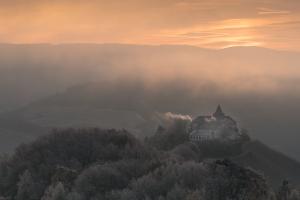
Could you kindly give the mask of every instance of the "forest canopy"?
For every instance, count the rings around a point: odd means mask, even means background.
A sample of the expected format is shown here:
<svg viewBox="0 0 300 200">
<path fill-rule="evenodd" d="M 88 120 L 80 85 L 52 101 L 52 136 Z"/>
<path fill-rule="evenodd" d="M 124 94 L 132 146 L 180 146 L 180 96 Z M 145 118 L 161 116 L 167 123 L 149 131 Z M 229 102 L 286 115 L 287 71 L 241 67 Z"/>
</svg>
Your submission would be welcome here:
<svg viewBox="0 0 300 200">
<path fill-rule="evenodd" d="M 242 167 L 227 159 L 213 159 L 207 160 L 197 145 L 190 143 L 182 138 L 182 126 L 166 130 L 160 130 L 164 133 L 158 133 L 144 142 L 137 139 L 125 130 L 77 129 L 54 130 L 51 134 L 44 136 L 31 143 L 19 146 L 13 155 L 1 158 L 0 181 L 0 192 L 4 199 L 25 200 L 124 200 L 192 200 L 205 199 L 209 200 L 236 199 L 258 200 L 275 199 L 275 194 L 262 175 L 251 169 Z M 157 134 L 167 134 L 167 137 L 176 136 L 166 148 L 159 148 L 161 144 L 155 145 Z"/>
</svg>

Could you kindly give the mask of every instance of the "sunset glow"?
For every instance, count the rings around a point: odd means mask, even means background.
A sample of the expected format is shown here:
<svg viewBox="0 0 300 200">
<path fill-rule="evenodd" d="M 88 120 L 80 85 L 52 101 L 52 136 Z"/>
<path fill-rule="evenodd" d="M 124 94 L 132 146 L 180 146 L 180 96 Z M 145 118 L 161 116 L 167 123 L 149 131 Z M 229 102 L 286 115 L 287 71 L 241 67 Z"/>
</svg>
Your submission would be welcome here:
<svg viewBox="0 0 300 200">
<path fill-rule="evenodd" d="M 222 48 L 236 46 L 260 46 L 277 49 L 300 50 L 300 42 L 297 36 L 300 31 L 300 17 L 299 13 L 300 7 L 300 2 L 296 0 L 270 0 L 266 1 L 252 0 L 213 0 L 209 1 L 193 0 L 169 0 L 163 1 L 130 0 L 126 1 L 116 0 L 111 1 L 101 0 L 92 0 L 87 2 L 82 0 L 43 1 L 32 0 L 24 1 L 18 0 L 0 1 L 0 42 L 5 43 L 120 43 L 143 44 L 184 44 L 212 48 Z"/>
</svg>

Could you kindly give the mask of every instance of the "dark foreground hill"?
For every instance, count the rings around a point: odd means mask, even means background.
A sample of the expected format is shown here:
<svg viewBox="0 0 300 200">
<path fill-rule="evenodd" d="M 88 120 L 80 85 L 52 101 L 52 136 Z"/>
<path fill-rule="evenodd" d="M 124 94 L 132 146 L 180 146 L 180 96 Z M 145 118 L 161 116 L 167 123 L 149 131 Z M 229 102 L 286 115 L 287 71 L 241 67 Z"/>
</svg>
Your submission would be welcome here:
<svg viewBox="0 0 300 200">
<path fill-rule="evenodd" d="M 17 148 L 11 157 L 1 157 L 0 174 L 0 195 L 6 198 L 20 200 L 57 200 L 61 199 L 68 200 L 90 200 L 94 199 L 107 200 L 197 200 L 201 199 L 208 200 L 222 200 L 226 199 L 239 200 L 283 200 L 287 195 L 290 200 L 300 200 L 299 192 L 293 187 L 300 184 L 299 178 L 300 164 L 256 141 L 244 140 L 235 144 L 225 144 L 214 142 L 207 145 L 189 142 L 185 131 L 186 122 L 180 120 L 167 127 L 161 127 L 157 133 L 143 142 L 125 130 L 73 129 L 56 130 L 52 133 L 41 137 L 31 143 L 22 145 Z M 280 188 L 281 182 L 288 179 L 293 185 L 286 184 Z"/>
<path fill-rule="evenodd" d="M 286 179 L 290 181 L 295 184 L 300 185 L 300 163 L 268 147 L 262 143 L 258 141 L 253 141 L 246 143 L 243 147 L 242 154 L 233 159 L 238 163 L 244 166 L 248 166 L 261 172 L 264 174 L 273 186 L 277 186 L 281 184 L 282 180 Z"/>
<path fill-rule="evenodd" d="M 11 157 L 2 159 L 0 171 L 0 194 L 7 199 L 26 200 L 57 200 L 61 199 L 74 200 L 90 200 L 94 199 L 105 200 L 193 200 L 203 199 L 208 200 L 241 199 L 254 200 L 266 200 L 274 198 L 274 193 L 265 180 L 263 176 L 250 169 L 244 168 L 228 160 L 205 161 L 187 160 L 183 161 L 178 154 L 174 152 L 157 150 L 141 142 L 125 131 L 90 129 L 75 130 L 70 128 L 69 130 L 57 131 L 49 135 L 40 138 L 30 144 L 19 146 Z"/>
</svg>

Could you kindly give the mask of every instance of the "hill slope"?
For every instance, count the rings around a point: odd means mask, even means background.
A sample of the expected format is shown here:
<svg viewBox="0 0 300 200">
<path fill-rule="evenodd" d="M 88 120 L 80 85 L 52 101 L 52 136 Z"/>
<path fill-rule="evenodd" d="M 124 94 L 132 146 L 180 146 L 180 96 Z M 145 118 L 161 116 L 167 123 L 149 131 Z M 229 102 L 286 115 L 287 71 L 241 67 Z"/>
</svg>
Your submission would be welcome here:
<svg viewBox="0 0 300 200">
<path fill-rule="evenodd" d="M 300 163 L 270 148 L 262 143 L 258 141 L 252 141 L 245 144 L 243 148 L 243 153 L 240 155 L 234 158 L 236 162 L 244 166 L 248 166 L 261 172 L 265 175 L 268 180 L 269 178 L 271 185 L 278 187 L 284 179 L 291 181 L 292 184 L 300 185 Z"/>
<path fill-rule="evenodd" d="M 183 199 L 203 199 L 208 200 L 231 199 L 266 200 L 271 200 L 274 196 L 272 190 L 261 175 L 252 170 L 241 167 L 228 160 L 222 160 L 206 162 L 197 162 L 191 161 L 181 162 L 165 151 L 158 151 L 140 142 L 126 131 L 90 129 L 69 130 L 57 131 L 52 134 L 42 137 L 29 144 L 19 146 L 14 154 L 8 159 L 0 160 L 0 196 L 9 199 L 27 200 L 44 199 L 64 199 L 68 200 L 81 199 L 123 200 L 144 199 L 162 199 L 166 200 Z"/>
<path fill-rule="evenodd" d="M 147 138 L 146 142 L 150 145 L 160 150 L 169 151 L 177 157 L 184 161 L 188 161 L 190 160 L 197 161 L 223 159 L 229 159 L 244 167 L 249 167 L 263 174 L 265 177 L 274 188 L 278 188 L 282 183 L 283 180 L 287 180 L 296 185 L 300 185 L 300 163 L 283 154 L 276 151 L 259 141 L 249 139 L 251 138 L 245 137 L 232 141 L 224 141 L 216 139 L 198 142 L 190 142 L 189 138 L 186 132 L 187 121 L 183 119 L 177 119 L 174 123 L 167 127 L 160 127 L 156 133 L 156 134 L 151 137 Z"/>
</svg>

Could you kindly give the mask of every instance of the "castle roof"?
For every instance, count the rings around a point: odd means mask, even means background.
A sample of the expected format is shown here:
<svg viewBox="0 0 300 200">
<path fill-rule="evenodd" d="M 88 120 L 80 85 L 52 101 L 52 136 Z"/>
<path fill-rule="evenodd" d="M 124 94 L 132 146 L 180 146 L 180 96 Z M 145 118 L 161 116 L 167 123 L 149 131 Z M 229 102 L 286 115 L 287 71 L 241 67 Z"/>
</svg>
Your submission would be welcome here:
<svg viewBox="0 0 300 200">
<path fill-rule="evenodd" d="M 224 114 L 220 105 L 219 104 L 214 114 L 212 115 L 216 118 L 226 117 L 225 116 L 225 114 Z"/>
</svg>

